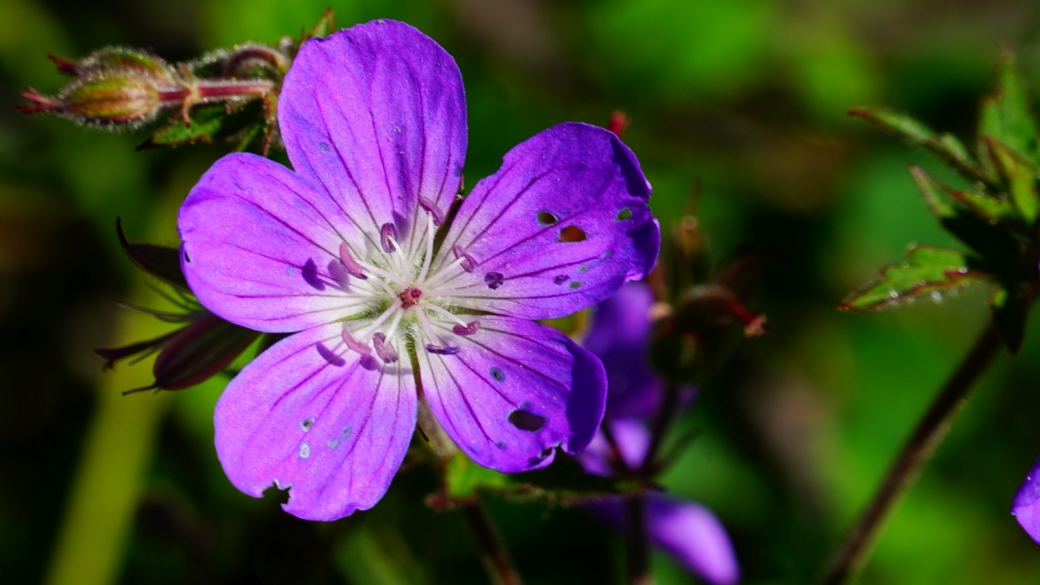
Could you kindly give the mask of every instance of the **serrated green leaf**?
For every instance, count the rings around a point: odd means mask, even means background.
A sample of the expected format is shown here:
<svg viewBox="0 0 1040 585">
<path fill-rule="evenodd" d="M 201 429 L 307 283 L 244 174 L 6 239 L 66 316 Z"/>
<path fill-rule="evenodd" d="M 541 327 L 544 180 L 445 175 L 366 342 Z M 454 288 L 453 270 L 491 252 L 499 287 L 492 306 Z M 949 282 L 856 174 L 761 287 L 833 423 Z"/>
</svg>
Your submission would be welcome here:
<svg viewBox="0 0 1040 585">
<path fill-rule="evenodd" d="M 996 91 L 983 100 L 978 133 L 980 141 L 988 137 L 1003 143 L 1035 166 L 1040 165 L 1040 145 L 1038 141 L 1037 123 L 1031 111 L 1029 96 L 1024 83 L 1017 70 L 1014 55 L 1008 50 L 1003 50 L 998 66 L 996 80 Z"/>
<path fill-rule="evenodd" d="M 992 277 L 975 269 L 973 260 L 961 252 L 951 249 L 924 246 L 910 247 L 907 253 L 908 260 L 901 264 L 889 266 L 881 270 L 878 279 L 859 291 L 854 293 L 839 305 L 838 309 L 864 312 L 876 310 L 899 302 L 931 295 L 941 295 L 952 290 L 980 283 L 991 279 Z"/>
<path fill-rule="evenodd" d="M 497 494 L 511 499 L 567 506 L 600 499 L 642 493 L 647 489 L 635 482 L 590 475 L 573 459 L 558 457 L 554 463 L 545 469 L 517 474 L 505 474 L 480 466 L 464 455 L 458 454 L 448 462 L 445 475 L 446 496 L 450 500 L 469 500 L 482 493 Z"/>
<path fill-rule="evenodd" d="M 984 138 L 983 142 L 986 151 L 992 161 L 994 167 L 1003 180 L 1021 217 L 1026 225 L 1032 225 L 1040 213 L 1040 194 L 1037 189 L 1037 168 L 1012 150 L 1006 145 L 993 138 Z"/>
<path fill-rule="evenodd" d="M 936 155 L 970 182 L 981 181 L 993 184 L 993 177 L 974 161 L 964 144 L 954 136 L 949 134 L 939 134 L 909 116 L 881 108 L 857 108 L 849 111 L 850 115 L 862 118 L 887 133 L 902 139 L 912 145 L 922 147 Z"/>
<path fill-rule="evenodd" d="M 186 291 L 190 290 L 180 266 L 179 249 L 149 244 L 138 244 L 129 242 L 121 226 L 121 219 L 117 218 L 116 226 L 118 239 L 122 248 L 132 262 L 143 271 L 169 284 Z"/>
<path fill-rule="evenodd" d="M 1024 283 L 1008 287 L 1002 287 L 993 294 L 990 300 L 994 322 L 1004 344 L 1013 356 L 1020 349 L 1025 333 L 1025 327 L 1034 294 L 1031 285 Z"/>
<path fill-rule="evenodd" d="M 205 104 L 192 109 L 190 115 L 190 122 L 185 121 L 180 115 L 175 116 L 167 125 L 159 129 L 137 147 L 139 151 L 152 148 L 173 147 L 194 144 L 199 142 L 208 143 L 232 138 L 245 132 L 252 126 L 261 126 L 266 122 L 262 100 L 257 99 L 229 110 L 226 104 Z"/>
<path fill-rule="evenodd" d="M 919 190 L 932 213 L 937 216 L 945 229 L 966 244 L 988 263 L 994 266 L 1017 261 L 1020 246 L 1009 230 L 1008 224 L 1016 220 L 1018 214 L 1012 203 L 1005 198 L 981 193 L 954 190 L 918 167 L 911 167 L 911 173 Z"/>
</svg>

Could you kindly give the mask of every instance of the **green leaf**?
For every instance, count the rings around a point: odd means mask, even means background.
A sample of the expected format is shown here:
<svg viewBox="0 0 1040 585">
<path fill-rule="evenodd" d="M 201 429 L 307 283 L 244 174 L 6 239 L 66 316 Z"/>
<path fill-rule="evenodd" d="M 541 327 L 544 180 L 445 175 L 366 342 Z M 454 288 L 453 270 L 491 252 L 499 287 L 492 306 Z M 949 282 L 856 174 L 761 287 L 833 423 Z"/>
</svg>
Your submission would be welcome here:
<svg viewBox="0 0 1040 585">
<path fill-rule="evenodd" d="M 1027 283 L 1022 283 L 1009 287 L 1002 287 L 993 294 L 990 301 L 994 321 L 1002 341 L 1013 356 L 1020 349 L 1025 333 L 1025 326 L 1032 303 L 1033 287 Z"/>
<path fill-rule="evenodd" d="M 980 141 L 988 137 L 999 141 L 1023 157 L 1035 166 L 1040 165 L 1040 148 L 1036 121 L 1030 109 L 1029 98 L 1025 85 L 1017 70 L 1013 53 L 1005 48 L 1002 52 L 998 66 L 996 82 L 996 91 L 984 98 L 981 113 L 978 133 Z M 980 143 L 980 149 L 985 148 Z"/>
<path fill-rule="evenodd" d="M 1003 180 L 1021 217 L 1026 225 L 1033 225 L 1040 213 L 1040 194 L 1037 189 L 1037 170 L 1035 166 L 1027 161 L 1004 144 L 992 138 L 984 138 L 983 142 L 986 151 L 991 159 L 996 170 Z"/>
<path fill-rule="evenodd" d="M 873 311 L 896 303 L 926 296 L 941 295 L 951 290 L 965 287 L 993 279 L 989 275 L 976 270 L 972 259 L 960 251 L 942 248 L 923 246 L 913 246 L 907 252 L 908 260 L 900 264 L 889 266 L 881 270 L 878 279 L 851 295 L 839 305 L 838 309 L 864 312 Z"/>
<path fill-rule="evenodd" d="M 189 145 L 201 142 L 208 143 L 233 138 L 247 132 L 253 126 L 262 126 L 265 122 L 263 100 L 257 99 L 231 109 L 228 105 L 218 103 L 201 105 L 192 109 L 190 113 L 190 122 L 185 120 L 178 114 L 165 126 L 159 129 L 137 147 L 138 150 Z"/>
<path fill-rule="evenodd" d="M 121 219 L 117 217 L 116 228 L 120 244 L 124 251 L 132 262 L 143 271 L 154 276 L 167 283 L 186 291 L 190 290 L 180 266 L 179 249 L 149 244 L 136 244 L 129 242 L 121 226 Z"/>
<path fill-rule="evenodd" d="M 906 115 L 881 108 L 857 108 L 849 111 L 850 115 L 864 119 L 885 132 L 901 139 L 912 145 L 922 147 L 939 157 L 970 182 L 981 181 L 992 184 L 994 180 L 986 171 L 975 162 L 962 142 L 951 134 L 938 134 L 923 124 Z"/>
<path fill-rule="evenodd" d="M 448 502 L 471 499 L 482 493 L 495 494 L 522 501 L 536 501 L 549 504 L 568 506 L 598 499 L 643 493 L 647 489 L 635 482 L 590 475 L 573 459 L 559 456 L 554 463 L 545 469 L 517 474 L 505 474 L 480 466 L 460 452 L 448 462 L 445 474 L 445 496 Z"/>
<path fill-rule="evenodd" d="M 1020 249 L 1019 244 L 1006 227 L 1019 216 L 1012 203 L 1006 198 L 979 193 L 954 190 L 918 167 L 911 167 L 911 173 L 928 207 L 939 219 L 944 228 L 971 248 L 983 259 L 994 266 L 1004 266 L 1007 262 L 1016 263 Z M 1008 264 L 1008 269 L 1015 269 Z"/>
</svg>

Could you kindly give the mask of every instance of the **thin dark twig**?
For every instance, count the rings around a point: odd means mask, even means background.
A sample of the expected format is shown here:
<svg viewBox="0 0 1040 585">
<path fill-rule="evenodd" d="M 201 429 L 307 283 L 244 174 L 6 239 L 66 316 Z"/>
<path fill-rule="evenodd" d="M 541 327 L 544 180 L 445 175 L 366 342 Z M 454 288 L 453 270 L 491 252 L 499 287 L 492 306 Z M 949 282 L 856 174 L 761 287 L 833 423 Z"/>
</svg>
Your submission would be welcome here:
<svg viewBox="0 0 1040 585">
<path fill-rule="evenodd" d="M 486 510 L 479 500 L 474 500 L 462 504 L 460 509 L 462 516 L 472 533 L 475 542 L 481 554 L 481 558 L 486 570 L 496 585 L 522 585 L 522 581 L 514 565 L 507 549 L 498 532 L 495 528 Z"/>
<path fill-rule="evenodd" d="M 678 409 L 679 397 L 679 387 L 673 383 L 667 383 L 666 391 L 651 430 L 651 441 L 641 466 L 641 473 L 650 476 L 654 475 L 657 455 L 669 426 L 675 420 Z"/>
<path fill-rule="evenodd" d="M 649 570 L 649 546 L 645 522 L 646 514 L 646 499 L 641 496 L 634 496 L 625 500 L 624 507 L 626 566 L 627 581 L 629 585 L 648 585 L 652 583 Z"/>
<path fill-rule="evenodd" d="M 882 526 L 902 497 L 912 485 L 947 433 L 953 421 L 963 408 L 978 378 L 991 364 L 1001 348 L 999 333 L 992 323 L 981 335 L 941 389 L 905 444 L 871 501 L 849 533 L 821 581 L 821 585 L 842 585 L 859 573 L 869 554 Z"/>
</svg>

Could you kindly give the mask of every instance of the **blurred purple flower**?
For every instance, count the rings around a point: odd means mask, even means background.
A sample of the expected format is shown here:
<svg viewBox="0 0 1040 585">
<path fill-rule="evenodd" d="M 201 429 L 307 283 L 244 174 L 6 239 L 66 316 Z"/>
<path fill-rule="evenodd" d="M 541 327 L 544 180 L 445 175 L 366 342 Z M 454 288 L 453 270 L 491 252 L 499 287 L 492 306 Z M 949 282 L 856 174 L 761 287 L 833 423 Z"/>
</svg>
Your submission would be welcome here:
<svg viewBox="0 0 1040 585">
<path fill-rule="evenodd" d="M 586 450 L 577 457 L 588 473 L 606 476 L 634 473 L 642 469 L 652 438 L 643 420 L 655 415 L 663 402 L 664 383 L 653 374 L 648 354 L 652 325 L 649 314 L 653 303 L 653 295 L 645 284 L 631 283 L 623 286 L 614 296 L 598 304 L 584 346 L 603 360 L 607 374 L 608 392 L 604 425 L 608 426 L 614 445 L 610 444 L 602 431 L 598 432 Z M 727 533 L 717 518 L 706 508 L 694 502 L 678 500 L 659 492 L 646 496 L 646 530 L 651 541 L 694 573 L 712 584 L 723 585 L 735 583 L 739 578 L 739 568 Z M 624 500 L 609 500 L 588 505 L 594 514 L 615 528 L 622 529 L 624 521 Z M 680 402 L 688 402 L 693 393 L 689 388 Z"/>
<path fill-rule="evenodd" d="M 1040 459 L 1028 473 L 1013 501 L 1011 513 L 1033 540 L 1040 544 Z"/>
<path fill-rule="evenodd" d="M 477 184 L 470 196 L 456 206 L 467 137 L 462 77 L 452 58 L 432 40 L 407 24 L 377 20 L 305 44 L 286 76 L 278 103 L 278 120 L 293 171 L 261 157 L 234 153 L 218 161 L 192 190 L 179 213 L 183 273 L 202 304 L 226 320 L 264 332 L 296 332 L 260 355 L 229 384 L 215 411 L 217 453 L 231 482 L 257 498 L 270 484 L 292 489 L 285 510 L 304 519 L 332 520 L 372 506 L 382 497 L 406 452 L 416 424 L 420 397 L 456 445 L 477 463 L 506 473 L 548 466 L 557 446 L 572 454 L 589 444 L 602 417 L 607 383 L 599 359 L 554 330 L 529 320 L 561 317 L 606 298 L 625 282 L 643 277 L 656 262 L 660 231 L 647 205 L 650 189 L 634 155 L 609 131 L 576 122 L 559 125 L 534 136 L 507 153 L 500 171 Z"/>
</svg>

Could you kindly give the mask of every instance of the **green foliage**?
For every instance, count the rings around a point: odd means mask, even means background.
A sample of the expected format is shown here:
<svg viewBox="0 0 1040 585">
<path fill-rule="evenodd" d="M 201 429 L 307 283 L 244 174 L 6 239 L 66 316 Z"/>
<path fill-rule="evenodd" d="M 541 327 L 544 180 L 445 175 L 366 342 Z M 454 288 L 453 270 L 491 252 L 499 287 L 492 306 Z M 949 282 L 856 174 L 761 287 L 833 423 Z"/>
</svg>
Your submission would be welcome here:
<svg viewBox="0 0 1040 585">
<path fill-rule="evenodd" d="M 187 119 L 181 116 L 176 116 L 167 124 L 156 131 L 138 146 L 138 150 L 167 147 L 173 147 L 229 140 L 236 141 L 235 151 L 258 150 L 263 147 L 257 143 L 272 130 L 264 125 L 265 110 L 270 109 L 261 101 L 256 100 L 236 107 L 218 103 L 208 104 L 194 108 Z"/>
<path fill-rule="evenodd" d="M 839 305 L 840 310 L 870 311 L 890 306 L 900 302 L 932 295 L 940 295 L 951 290 L 977 284 L 988 279 L 988 275 L 977 272 L 971 267 L 972 261 L 962 253 L 956 250 L 923 246 L 909 248 L 906 262 L 884 268 L 880 272 L 878 279 L 852 295 Z"/>
<path fill-rule="evenodd" d="M 880 279 L 851 296 L 838 307 L 846 310 L 869 311 L 927 294 L 941 296 L 943 292 L 988 279 L 998 287 L 990 301 L 994 321 L 1008 350 L 1015 353 L 1022 344 L 1028 312 L 1040 285 L 1036 265 L 1040 242 L 1037 221 L 1040 210 L 1040 193 L 1037 182 L 1040 164 L 1037 123 L 1030 110 L 1029 97 L 1009 51 L 1004 51 L 999 62 L 995 91 L 984 98 L 979 121 L 976 161 L 958 139 L 948 134 L 938 134 L 912 118 L 886 110 L 862 108 L 850 111 L 889 133 L 932 152 L 972 185 L 967 189 L 954 189 L 915 165 L 909 169 L 930 211 L 938 218 L 942 226 L 970 249 L 969 253 L 912 246 L 907 263 L 882 269 Z"/>
</svg>

